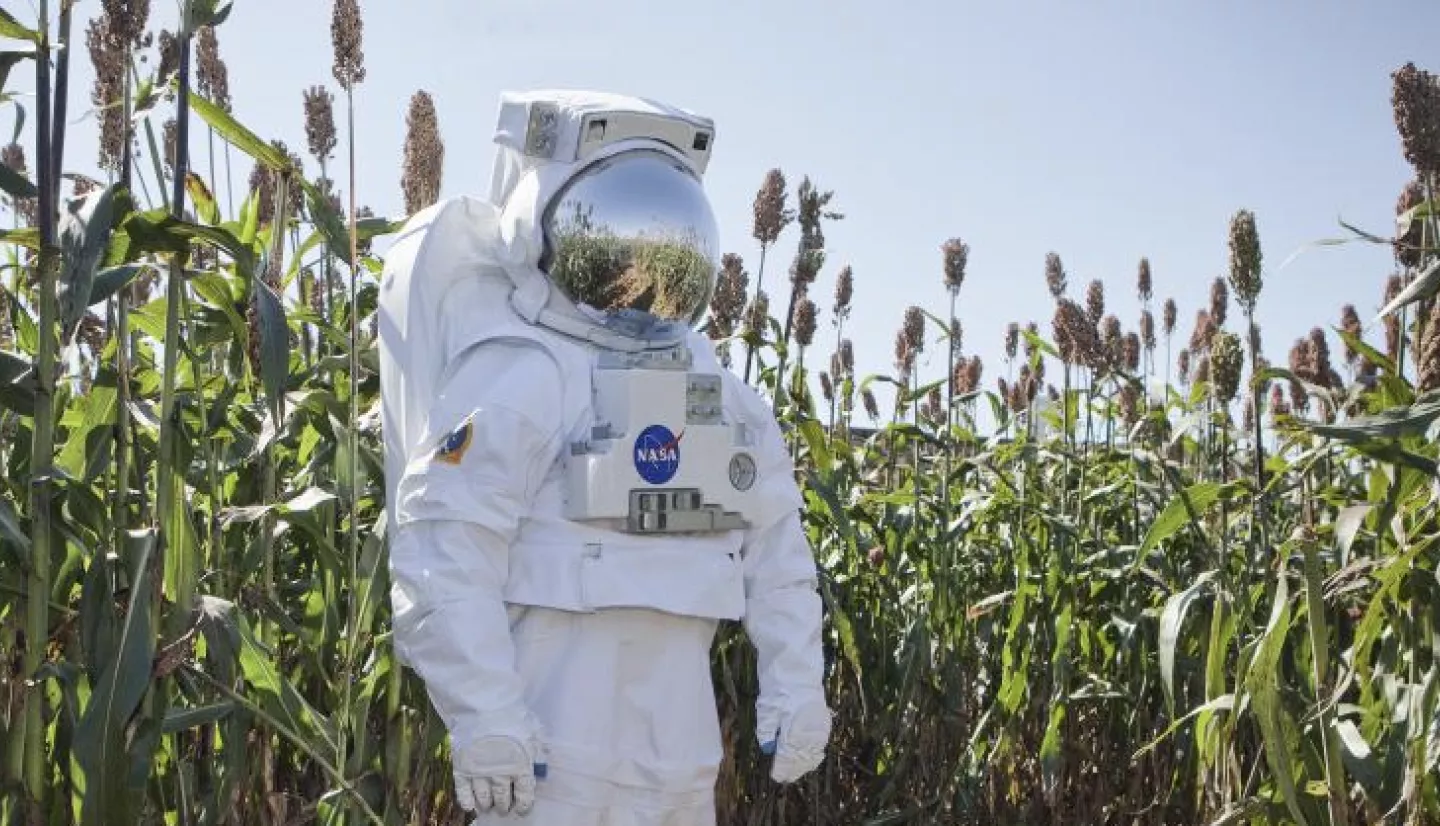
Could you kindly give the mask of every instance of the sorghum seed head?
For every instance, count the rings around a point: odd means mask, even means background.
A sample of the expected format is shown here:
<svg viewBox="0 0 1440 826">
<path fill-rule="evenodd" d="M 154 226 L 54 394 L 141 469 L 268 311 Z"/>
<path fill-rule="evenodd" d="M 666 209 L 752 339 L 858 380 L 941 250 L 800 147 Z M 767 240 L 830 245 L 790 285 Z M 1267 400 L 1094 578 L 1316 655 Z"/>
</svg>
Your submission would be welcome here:
<svg viewBox="0 0 1440 826">
<path fill-rule="evenodd" d="M 943 419 L 944 407 L 939 387 L 937 385 L 931 387 L 927 392 L 927 416 L 934 422 L 938 423 Z"/>
<path fill-rule="evenodd" d="M 150 9 L 150 0 L 103 0 L 102 5 L 110 34 L 116 43 L 138 48 L 141 44 L 147 26 Z"/>
<path fill-rule="evenodd" d="M 1020 328 L 1017 322 L 1012 322 L 1007 326 L 1004 343 L 1004 350 L 1007 360 L 1011 360 L 1015 359 L 1018 353 Z"/>
<path fill-rule="evenodd" d="M 1162 309 L 1162 328 L 1164 335 L 1169 336 L 1173 334 L 1178 320 L 1178 311 L 1176 303 L 1173 298 L 1167 298 Z"/>
<path fill-rule="evenodd" d="M 1196 312 L 1195 326 L 1189 344 L 1189 348 L 1198 354 L 1209 348 L 1211 339 L 1216 331 L 1216 326 L 1208 310 L 1201 309 Z"/>
<path fill-rule="evenodd" d="M 1398 358 L 1401 335 L 1400 321 L 1397 313 L 1392 313 L 1384 317 L 1386 339 L 1387 355 L 1392 360 Z M 1400 274 L 1392 274 L 1387 281 L 1383 304 L 1387 305 L 1400 295 L 1404 287 L 1404 282 Z"/>
<path fill-rule="evenodd" d="M 1418 390 L 1423 393 L 1440 388 L 1440 301 L 1432 301 L 1420 348 L 1417 368 L 1418 378 Z"/>
<path fill-rule="evenodd" d="M 124 111 L 121 101 L 125 71 L 124 45 L 114 38 L 101 19 L 95 18 L 88 23 L 86 31 L 86 44 L 92 63 L 94 76 L 90 98 L 99 113 L 100 128 L 99 147 L 99 166 L 113 173 L 120 170 L 125 149 L 125 124 Z"/>
<path fill-rule="evenodd" d="M 915 362 L 916 352 L 911 345 L 909 338 L 906 334 L 906 330 L 902 327 L 896 334 L 894 349 L 894 365 L 896 372 L 896 379 L 907 384 L 912 374 Z"/>
<path fill-rule="evenodd" d="M 407 128 L 404 151 L 402 186 L 407 214 L 413 214 L 435 203 L 438 199 L 442 184 L 445 149 L 440 134 L 433 98 L 427 91 L 419 90 L 412 95 L 406 120 Z"/>
<path fill-rule="evenodd" d="M 1142 343 L 1146 351 L 1153 351 L 1156 345 L 1155 327 L 1153 314 L 1147 309 L 1142 311 L 1140 318 L 1139 329 Z"/>
<path fill-rule="evenodd" d="M 1363 327 L 1357 311 L 1353 304 L 1346 304 L 1342 307 L 1341 316 L 1341 329 L 1352 337 L 1358 339 L 1363 335 Z M 1359 360 L 1359 352 L 1349 342 L 1342 339 L 1346 363 L 1352 364 Z"/>
<path fill-rule="evenodd" d="M 1153 297 L 1152 271 L 1148 257 L 1142 257 L 1139 262 L 1137 278 L 1137 295 L 1142 302 L 1148 302 Z"/>
<path fill-rule="evenodd" d="M 1183 349 L 1179 352 L 1178 359 L 1178 365 L 1179 377 L 1182 382 L 1188 381 L 1189 372 L 1191 363 L 1191 350 L 1187 349 Z"/>
<path fill-rule="evenodd" d="M 841 362 L 847 375 L 852 374 L 854 369 L 853 345 L 850 339 L 846 338 L 840 342 L 839 353 L 841 358 Z"/>
<path fill-rule="evenodd" d="M 1289 406 L 1286 400 L 1281 386 L 1277 384 L 1271 387 L 1268 407 L 1271 415 L 1271 421 L 1272 425 L 1279 424 L 1283 419 L 1289 415 Z"/>
<path fill-rule="evenodd" d="M 787 198 L 785 177 L 780 169 L 776 168 L 768 171 L 754 201 L 752 236 L 764 247 L 774 243 L 782 232 L 795 218 L 794 211 L 786 207 Z"/>
<path fill-rule="evenodd" d="M 1422 175 L 1440 174 L 1440 80 L 1430 72 L 1418 69 L 1412 61 L 1392 73 L 1392 102 L 1395 124 L 1401 140 L 1404 157 Z"/>
<path fill-rule="evenodd" d="M 1122 328 L 1118 318 L 1113 315 L 1106 315 L 1103 320 L 1101 326 L 1101 358 L 1093 366 L 1097 368 L 1114 368 L 1122 364 L 1124 360 Z"/>
<path fill-rule="evenodd" d="M 1242 373 L 1244 357 L 1240 337 L 1227 331 L 1219 331 L 1214 338 L 1210 355 L 1210 363 L 1213 380 L 1213 391 L 1216 399 L 1223 404 L 1229 404 L 1236 397 Z"/>
<path fill-rule="evenodd" d="M 1334 372 L 1330 359 L 1330 352 L 1324 331 L 1318 327 L 1314 327 L 1307 337 L 1307 359 L 1308 379 L 1314 383 L 1323 387 L 1329 387 L 1333 386 L 1331 379 Z"/>
<path fill-rule="evenodd" d="M 834 389 L 829 372 L 821 371 L 819 375 L 823 398 L 828 402 L 834 402 Z"/>
<path fill-rule="evenodd" d="M 1402 233 L 1397 230 L 1397 236 L 1391 243 L 1396 262 L 1403 267 L 1414 267 L 1419 266 L 1422 254 L 1424 221 L 1412 220 Z M 1425 199 L 1423 185 L 1418 179 L 1411 179 L 1404 187 L 1397 201 L 1396 209 L 1397 219 L 1423 203 Z"/>
<path fill-rule="evenodd" d="M 180 44 L 178 38 L 171 32 L 167 30 L 162 30 L 159 37 L 159 44 L 160 60 L 156 79 L 157 85 L 163 85 L 168 83 L 170 76 L 177 72 L 179 68 L 180 52 Z"/>
<path fill-rule="evenodd" d="M 1139 419 L 1139 394 L 1134 385 L 1126 383 L 1121 389 L 1119 395 L 1119 407 L 1122 420 L 1126 425 L 1132 427 Z"/>
<path fill-rule="evenodd" d="M 1028 399 L 1026 383 L 1023 375 L 1020 380 L 1010 387 L 1006 398 L 1007 404 L 1011 411 L 1017 413 L 1023 412 L 1028 407 Z"/>
<path fill-rule="evenodd" d="M 1247 314 L 1253 314 L 1262 286 L 1262 265 L 1263 257 L 1254 214 L 1248 210 L 1239 210 L 1232 217 L 1229 229 L 1229 282 L 1234 289 L 1237 301 Z"/>
<path fill-rule="evenodd" d="M 342 88 L 351 91 L 355 85 L 364 82 L 366 75 L 363 48 L 363 22 L 357 0 L 334 0 L 331 28 L 334 61 L 332 69 L 333 75 Z"/>
<path fill-rule="evenodd" d="M 712 338 L 727 337 L 732 334 L 744 311 L 744 303 L 748 288 L 748 274 L 745 272 L 741 256 L 731 253 L 727 253 L 722 256 L 722 265 L 715 289 L 711 297 L 710 310 L 712 318 L 711 334 Z"/>
<path fill-rule="evenodd" d="M 848 317 L 853 297 L 853 272 L 851 266 L 847 265 L 840 270 L 836 279 L 834 313 L 838 319 Z"/>
<path fill-rule="evenodd" d="M 1098 332 L 1084 311 L 1072 299 L 1060 298 L 1057 303 L 1055 315 L 1052 321 L 1052 332 L 1062 359 L 1066 364 L 1073 365 L 1092 363 L 1093 358 L 1100 350 Z"/>
<path fill-rule="evenodd" d="M 1123 357 L 1125 369 L 1132 373 L 1136 372 L 1139 368 L 1141 345 L 1140 335 L 1131 331 L 1124 336 Z"/>
<path fill-rule="evenodd" d="M 911 305 L 905 312 L 903 330 L 903 335 L 909 347 L 914 353 L 918 354 L 924 351 L 924 341 L 925 319 L 923 311 L 920 307 Z"/>
<path fill-rule="evenodd" d="M 958 238 L 951 238 L 942 245 L 944 284 L 953 295 L 960 289 L 964 279 L 969 252 L 969 245 Z"/>
<path fill-rule="evenodd" d="M 178 124 L 174 118 L 170 118 L 163 124 L 163 136 L 162 141 L 164 156 L 164 165 L 167 172 L 173 176 L 176 159 L 178 132 Z"/>
<path fill-rule="evenodd" d="M 1105 315 L 1105 299 L 1103 283 L 1099 279 L 1090 281 L 1087 289 L 1086 300 L 1086 309 L 1091 321 L 1098 324 Z"/>
<path fill-rule="evenodd" d="M 1223 278 L 1217 277 L 1212 283 L 1210 295 L 1210 316 L 1217 329 L 1223 327 L 1228 314 L 1229 292 L 1226 282 Z"/>
<path fill-rule="evenodd" d="M 1058 254 L 1053 251 L 1046 254 L 1045 265 L 1045 276 L 1048 290 L 1054 299 L 1060 299 L 1065 293 L 1067 286 L 1067 277 L 1061 260 Z"/>
<path fill-rule="evenodd" d="M 879 416 L 878 404 L 872 390 L 867 387 L 861 391 L 863 406 L 868 416 L 873 419 L 877 419 Z"/>
<path fill-rule="evenodd" d="M 963 395 L 970 392 L 971 388 L 968 383 L 969 372 L 968 365 L 968 360 L 962 359 L 956 362 L 952 371 L 950 379 L 952 392 L 956 395 Z"/>
<path fill-rule="evenodd" d="M 228 70 L 219 53 L 218 39 L 213 26 L 206 25 L 200 28 L 197 33 L 196 52 L 196 67 L 197 89 L 199 93 L 207 97 L 224 111 L 230 111 L 231 101 L 228 85 Z"/>
<path fill-rule="evenodd" d="M 817 325 L 817 308 L 815 302 L 808 298 L 804 298 L 796 305 L 793 326 L 796 342 L 801 348 L 808 347 L 812 344 Z"/>
<path fill-rule="evenodd" d="M 303 92 L 303 103 L 305 118 L 305 128 L 309 152 L 318 161 L 322 163 L 330 158 L 337 144 L 337 135 L 333 109 L 333 95 L 324 86 L 314 85 Z M 412 99 L 412 118 L 414 102 Z"/>
<path fill-rule="evenodd" d="M 768 295 L 764 290 L 760 290 L 750 304 L 749 311 L 746 315 L 746 328 L 747 332 L 759 334 L 764 330 L 769 318 L 769 300 Z"/>
</svg>

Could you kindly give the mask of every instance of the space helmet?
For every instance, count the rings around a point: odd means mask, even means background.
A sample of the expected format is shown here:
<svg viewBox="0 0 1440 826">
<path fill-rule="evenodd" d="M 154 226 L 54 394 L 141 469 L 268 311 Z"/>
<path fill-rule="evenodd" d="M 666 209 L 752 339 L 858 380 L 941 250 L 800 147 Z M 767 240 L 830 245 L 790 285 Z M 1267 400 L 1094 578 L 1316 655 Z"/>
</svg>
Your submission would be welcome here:
<svg viewBox="0 0 1440 826">
<path fill-rule="evenodd" d="M 710 119 L 645 99 L 594 92 L 534 92 L 502 96 L 492 200 L 502 210 L 505 233 L 523 251 L 531 277 L 518 279 L 514 302 L 523 314 L 540 324 L 628 350 L 680 339 L 705 317 L 721 266 L 718 222 L 702 181 L 713 143 L 714 127 Z"/>
</svg>

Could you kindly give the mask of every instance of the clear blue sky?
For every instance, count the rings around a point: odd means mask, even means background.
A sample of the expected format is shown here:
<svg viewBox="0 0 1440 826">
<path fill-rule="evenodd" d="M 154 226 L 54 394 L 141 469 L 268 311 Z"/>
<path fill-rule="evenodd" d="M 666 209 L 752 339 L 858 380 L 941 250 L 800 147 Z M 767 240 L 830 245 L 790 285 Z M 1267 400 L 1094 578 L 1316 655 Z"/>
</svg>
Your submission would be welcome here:
<svg viewBox="0 0 1440 826">
<path fill-rule="evenodd" d="M 1282 260 L 1306 243 L 1343 234 L 1338 218 L 1380 233 L 1390 232 L 1395 199 L 1408 176 L 1391 116 L 1389 72 L 1410 59 L 1431 70 L 1440 6 L 1432 2 L 1189 2 L 881 3 L 732 0 L 711 3 L 557 0 L 362 0 L 368 79 L 358 91 L 359 199 L 382 213 L 397 214 L 405 108 L 411 92 L 422 87 L 435 95 L 446 148 L 444 194 L 485 192 L 492 158 L 490 136 L 500 90 L 553 86 L 590 87 L 656 97 L 711 115 L 719 126 L 710 182 L 727 249 L 743 255 L 753 275 L 759 252 L 750 236 L 752 199 L 767 169 L 780 166 L 795 188 L 804 174 L 831 190 L 846 220 L 826 227 L 830 259 L 813 290 L 824 312 L 818 338 L 828 341 L 834 273 L 846 263 L 856 270 L 856 309 L 850 326 L 861 371 L 889 370 L 894 333 L 909 303 L 946 313 L 939 247 L 951 235 L 966 239 L 972 250 L 958 314 L 965 329 L 964 350 L 984 357 L 988 387 L 1003 370 L 999 356 L 1006 322 L 1037 320 L 1048 336 L 1052 308 L 1042 277 L 1046 252 L 1061 254 L 1077 298 L 1092 277 L 1106 281 L 1108 306 L 1130 331 L 1137 326 L 1136 265 L 1146 255 L 1154 267 L 1156 302 L 1172 296 L 1180 303 L 1178 338 L 1187 338 L 1213 278 L 1225 273 L 1227 220 L 1238 207 L 1256 211 L 1267 265 L 1259 313 L 1268 357 L 1283 364 L 1289 344 L 1317 324 L 1334 325 L 1346 300 L 1370 320 L 1393 264 L 1388 248 L 1362 244 L 1311 251 L 1278 272 Z M 254 130 L 303 152 L 302 88 L 333 83 L 329 0 L 236 0 L 232 17 L 219 32 L 237 114 Z M 86 122 L 72 125 L 68 167 L 92 168 L 94 129 Z M 776 303 L 796 242 L 791 230 L 765 276 Z M 89 93 L 90 63 L 81 50 L 71 104 L 78 118 Z M 943 347 L 931 345 L 920 370 L 926 379 L 943 375 Z M 154 20 L 173 21 L 174 3 L 155 0 Z M 95 15 L 98 0 L 81 0 L 77 15 Z M 33 0 L 14 12 L 33 21 Z M 1238 307 L 1232 305 L 1230 329 L 1241 330 Z M 243 159 L 235 170 L 238 185 L 250 171 Z"/>
</svg>

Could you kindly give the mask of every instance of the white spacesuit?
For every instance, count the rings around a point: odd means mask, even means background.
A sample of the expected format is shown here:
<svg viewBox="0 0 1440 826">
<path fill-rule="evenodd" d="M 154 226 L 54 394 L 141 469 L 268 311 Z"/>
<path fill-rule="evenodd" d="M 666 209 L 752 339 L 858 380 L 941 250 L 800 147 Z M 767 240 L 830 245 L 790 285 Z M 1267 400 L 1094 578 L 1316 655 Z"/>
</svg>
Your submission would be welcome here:
<svg viewBox="0 0 1440 826">
<path fill-rule="evenodd" d="M 542 826 L 695 826 L 715 823 L 714 787 L 722 752 L 709 657 L 718 620 L 741 620 L 759 657 L 758 739 L 772 757 L 771 776 L 782 783 L 796 780 L 820 764 L 832 725 L 822 686 L 821 613 L 814 560 L 798 514 L 803 502 L 779 428 L 763 399 L 718 364 L 711 343 L 694 329 L 707 307 L 720 261 L 716 224 L 701 182 L 714 138 L 711 120 L 650 101 L 585 91 L 503 95 L 494 185 L 488 201 L 458 196 L 423 211 L 408 223 L 387 255 L 380 296 L 381 373 L 395 645 L 401 660 L 420 675 L 451 737 L 457 800 L 484 824 L 526 819 Z"/>
</svg>

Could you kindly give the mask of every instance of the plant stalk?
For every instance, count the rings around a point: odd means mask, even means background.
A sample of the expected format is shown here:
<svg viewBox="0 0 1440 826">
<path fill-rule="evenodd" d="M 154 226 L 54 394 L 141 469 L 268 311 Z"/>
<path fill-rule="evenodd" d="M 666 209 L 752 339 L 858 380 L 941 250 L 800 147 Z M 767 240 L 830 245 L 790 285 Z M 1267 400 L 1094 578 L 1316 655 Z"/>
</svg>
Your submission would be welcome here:
<svg viewBox="0 0 1440 826">
<path fill-rule="evenodd" d="M 191 559 L 170 559 L 178 548 L 184 549 L 184 542 L 170 531 L 183 517 L 175 517 L 175 509 L 183 506 L 183 474 L 178 466 L 177 445 L 178 416 L 175 401 L 181 334 L 180 312 L 185 288 L 185 267 L 189 252 L 181 252 L 171 257 L 167 284 L 165 342 L 163 358 L 161 412 L 158 463 L 156 525 L 163 540 L 162 570 L 174 570 L 173 565 L 185 566 L 173 579 L 176 590 L 172 597 L 176 609 L 169 618 L 167 630 L 173 638 L 181 635 L 188 621 L 195 579 Z M 185 182 L 188 159 L 188 103 L 192 32 L 192 3 L 187 1 L 182 8 L 182 18 L 177 37 L 179 54 L 177 76 L 176 148 L 169 213 L 176 218 L 184 218 Z"/>
<path fill-rule="evenodd" d="M 55 393 L 58 340 L 58 305 L 56 293 L 60 253 L 56 245 L 55 161 L 51 139 L 52 117 L 49 23 L 49 0 L 39 0 L 36 55 L 36 150 L 38 183 L 39 277 L 40 317 L 32 442 L 30 503 L 32 553 L 28 586 L 23 672 L 31 682 L 24 698 L 24 785 L 33 822 L 39 823 L 46 790 L 46 727 L 44 723 L 45 682 L 37 678 L 49 640 L 49 604 L 51 581 L 52 529 L 50 504 L 54 457 Z"/>
</svg>

